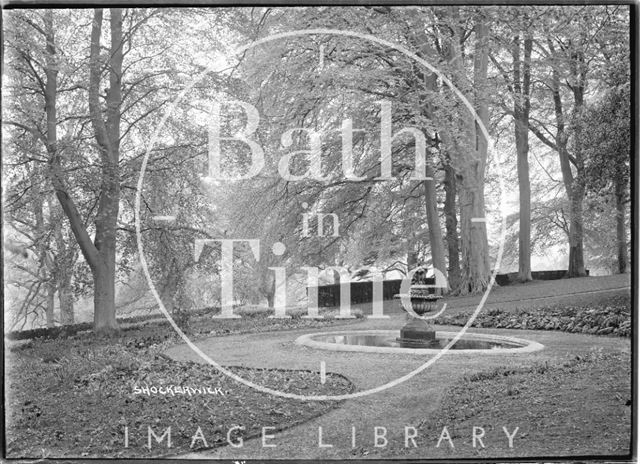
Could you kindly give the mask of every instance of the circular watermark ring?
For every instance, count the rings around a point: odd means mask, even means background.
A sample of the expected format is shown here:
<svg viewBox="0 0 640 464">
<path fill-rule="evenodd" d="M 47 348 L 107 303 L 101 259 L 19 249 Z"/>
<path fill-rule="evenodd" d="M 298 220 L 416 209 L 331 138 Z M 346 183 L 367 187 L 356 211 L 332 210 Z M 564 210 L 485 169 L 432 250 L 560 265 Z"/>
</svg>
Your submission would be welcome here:
<svg viewBox="0 0 640 464">
<path fill-rule="evenodd" d="M 440 359 L 466 332 L 473 323 L 484 305 L 495 282 L 495 278 L 501 263 L 506 232 L 506 217 L 502 214 L 501 232 L 495 266 L 486 289 L 476 309 L 467 322 L 450 342 L 434 356 L 417 368 L 401 377 L 377 387 L 353 393 L 338 395 L 302 395 L 280 391 L 257 384 L 243 378 L 222 366 L 197 347 L 177 325 L 165 307 L 153 283 L 145 257 L 142 242 L 140 208 L 144 176 L 153 146 L 163 127 L 177 105 L 199 80 L 216 68 L 215 63 L 196 76 L 180 93 L 172 103 L 156 128 L 142 160 L 140 174 L 137 185 L 135 203 L 135 227 L 139 256 L 143 272 L 149 284 L 150 290 L 163 314 L 188 346 L 206 362 L 236 381 L 262 392 L 281 397 L 306 401 L 344 400 L 362 397 L 380 392 L 398 385 L 412 378 L 428 368 Z M 358 38 L 393 49 L 407 56 L 437 75 L 464 104 L 476 122 L 487 142 L 488 152 L 493 152 L 493 145 L 487 129 L 471 104 L 460 90 L 438 69 L 403 46 L 366 34 L 349 31 L 319 28 L 293 31 L 274 34 L 239 47 L 232 52 L 235 56 L 257 46 L 285 38 L 310 35 L 331 35 Z M 501 211 L 504 211 L 504 187 L 500 163 L 499 159 L 496 164 L 499 172 L 500 202 Z"/>
</svg>

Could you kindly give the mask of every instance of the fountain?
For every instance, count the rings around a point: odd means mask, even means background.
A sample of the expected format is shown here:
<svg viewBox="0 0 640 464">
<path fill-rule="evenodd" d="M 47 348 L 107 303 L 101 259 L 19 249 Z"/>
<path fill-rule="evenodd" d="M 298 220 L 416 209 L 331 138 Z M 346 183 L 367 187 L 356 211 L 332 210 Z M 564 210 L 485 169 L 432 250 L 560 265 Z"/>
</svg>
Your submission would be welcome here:
<svg viewBox="0 0 640 464">
<path fill-rule="evenodd" d="M 296 343 L 313 348 L 340 351 L 377 353 L 434 354 L 448 346 L 450 354 L 481 353 L 494 355 L 514 353 L 527 353 L 544 349 L 543 345 L 534 341 L 501 335 L 473 333 L 466 333 L 461 337 L 455 332 L 436 331 L 432 321 L 421 316 L 430 315 L 434 316 L 440 313 L 433 314 L 438 306 L 438 302 L 444 297 L 432 293 L 434 286 L 428 285 L 423 273 L 413 280 L 408 294 L 398 294 L 393 297 L 399 299 L 400 306 L 407 314 L 408 322 L 399 330 L 358 330 L 336 331 L 302 335 L 296 339 Z M 408 297 L 413 311 L 403 305 Z M 440 312 L 447 308 L 443 305 Z M 456 342 L 449 346 L 454 338 Z"/>
<path fill-rule="evenodd" d="M 435 329 L 433 325 L 429 320 L 417 318 L 404 306 L 403 298 L 409 298 L 413 312 L 419 316 L 423 316 L 433 312 L 436 308 L 436 304 L 443 297 L 430 293 L 431 286 L 423 284 L 416 284 L 411 286 L 409 295 L 401 294 L 395 295 L 396 298 L 400 298 L 400 305 L 403 310 L 407 312 L 407 316 L 411 320 L 403 326 L 397 339 L 401 347 L 418 348 L 429 348 L 438 346 L 438 342 Z"/>
</svg>

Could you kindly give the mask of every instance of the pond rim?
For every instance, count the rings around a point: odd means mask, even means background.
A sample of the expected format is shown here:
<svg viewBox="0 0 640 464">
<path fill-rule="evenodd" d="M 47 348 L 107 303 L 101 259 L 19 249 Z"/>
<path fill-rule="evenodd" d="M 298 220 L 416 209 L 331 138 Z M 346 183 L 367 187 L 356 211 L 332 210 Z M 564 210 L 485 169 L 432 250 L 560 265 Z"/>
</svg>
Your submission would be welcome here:
<svg viewBox="0 0 640 464">
<path fill-rule="evenodd" d="M 338 335 L 380 335 L 392 337 L 400 335 L 400 329 L 394 330 L 349 330 L 320 332 L 307 334 L 300 336 L 295 340 L 295 344 L 322 350 L 352 352 L 395 354 L 434 355 L 439 352 L 442 348 L 420 348 L 386 347 L 341 344 L 314 340 L 314 337 Z M 446 355 L 468 354 L 493 355 L 532 353 L 543 349 L 544 345 L 535 341 L 503 335 L 499 335 L 468 332 L 461 336 L 461 340 L 490 341 L 517 344 L 522 346 L 510 348 L 470 349 L 448 350 Z M 453 339 L 459 332 L 436 331 L 436 337 Z"/>
</svg>

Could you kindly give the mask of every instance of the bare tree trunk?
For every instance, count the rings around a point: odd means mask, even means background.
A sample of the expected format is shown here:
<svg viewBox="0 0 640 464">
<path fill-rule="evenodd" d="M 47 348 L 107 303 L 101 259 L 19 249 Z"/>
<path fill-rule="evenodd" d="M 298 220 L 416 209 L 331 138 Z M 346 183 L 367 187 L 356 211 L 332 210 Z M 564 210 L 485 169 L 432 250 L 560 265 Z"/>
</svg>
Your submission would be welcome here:
<svg viewBox="0 0 640 464">
<path fill-rule="evenodd" d="M 169 313 L 173 312 L 177 305 L 179 310 L 181 305 L 179 301 L 177 301 L 181 283 L 181 271 L 175 258 L 171 258 L 171 261 L 167 268 L 163 281 L 160 297 L 165 307 Z"/>
<path fill-rule="evenodd" d="M 628 254 L 626 234 L 625 201 L 625 193 L 626 187 L 622 176 L 618 176 L 615 187 L 616 207 L 617 256 L 618 268 L 619 273 L 626 273 L 628 269 Z"/>
<path fill-rule="evenodd" d="M 70 287 L 71 281 L 70 276 L 65 276 L 58 281 L 58 291 L 61 319 L 61 323 L 64 325 L 75 324 L 74 309 L 74 302 L 73 293 Z"/>
<path fill-rule="evenodd" d="M 519 204 L 520 208 L 519 221 L 519 260 L 518 281 L 523 282 L 532 281 L 531 266 L 531 198 L 528 159 L 528 149 L 517 146 L 518 155 L 517 164 L 517 168 L 519 184 Z M 515 144 L 518 145 L 518 140 Z"/>
<path fill-rule="evenodd" d="M 418 263 L 418 258 L 417 253 L 415 250 L 415 242 L 413 237 L 407 240 L 407 271 L 409 271 L 414 268 L 415 268 Z"/>
<path fill-rule="evenodd" d="M 461 278 L 457 292 L 462 294 L 482 292 L 487 288 L 490 278 L 490 272 L 484 204 L 484 187 L 488 142 L 475 119 L 460 102 L 460 117 L 462 138 L 454 137 L 445 130 L 439 134 L 450 156 L 450 162 L 457 175 L 460 211 L 460 224 Z M 457 77 L 456 85 L 474 105 L 477 114 L 484 126 L 488 128 L 489 116 L 488 107 L 485 96 L 487 83 L 488 53 L 487 30 L 484 18 L 480 15 L 476 17 L 473 61 L 473 83 L 468 82 L 463 61 L 464 55 L 460 50 L 463 34 L 458 8 L 453 6 L 442 10 L 441 20 L 454 32 L 450 38 L 444 38 L 441 48 L 444 58 L 451 67 L 451 73 Z M 450 236 L 454 235 L 451 228 Z"/>
<path fill-rule="evenodd" d="M 75 322 L 74 311 L 74 297 L 71 285 L 73 274 L 73 267 L 76 263 L 77 257 L 75 250 L 66 243 L 63 236 L 61 218 L 55 204 L 51 201 L 49 204 L 51 228 L 53 226 L 53 235 L 55 240 L 57 252 L 54 258 L 54 269 L 53 276 L 58 292 L 60 311 L 60 320 L 63 325 L 73 324 Z"/>
<path fill-rule="evenodd" d="M 512 49 L 513 65 L 513 82 L 515 137 L 517 156 L 517 167 L 519 191 L 519 265 L 518 278 L 520 282 L 532 281 L 531 268 L 531 197 L 529 171 L 528 154 L 529 149 L 528 140 L 530 104 L 530 63 L 533 39 L 528 35 L 524 41 L 524 58 L 521 71 L 520 50 L 520 40 L 517 35 L 513 41 Z"/>
<path fill-rule="evenodd" d="M 425 202 L 426 213 L 429 232 L 429 237 L 432 259 L 432 263 L 434 268 L 439 270 L 443 275 L 447 276 L 447 270 L 445 260 L 444 245 L 437 207 L 437 197 L 434 182 L 434 173 L 431 166 L 427 161 L 425 173 L 426 171 L 426 177 L 433 179 L 424 181 Z M 445 292 L 449 289 L 443 289 Z"/>
<path fill-rule="evenodd" d="M 444 245 L 439 217 L 437 209 L 437 197 L 434 176 L 435 178 L 434 170 L 429 160 L 426 160 L 425 173 L 426 177 L 430 179 L 424 181 L 425 202 L 426 213 L 433 267 L 442 273 L 447 279 L 448 288 L 441 290 L 446 293 L 452 288 L 449 281 L 448 272 L 445 259 Z M 438 92 L 437 74 L 433 73 L 423 77 L 425 85 L 429 90 L 435 94 Z M 433 105 L 427 102 L 423 107 L 423 111 L 428 118 L 432 120 L 436 118 Z M 427 41 L 423 41 L 424 45 L 422 47 L 425 56 L 433 56 L 435 52 Z"/>
<path fill-rule="evenodd" d="M 569 63 L 574 80 L 573 88 L 574 102 L 573 118 L 575 149 L 572 157 L 567 147 L 568 138 L 560 91 L 560 80 L 559 71 L 555 65 L 552 69 L 552 91 L 556 120 L 556 143 L 555 148 L 559 155 L 561 170 L 567 196 L 570 202 L 569 255 L 568 277 L 577 277 L 586 275 L 584 263 L 583 236 L 583 222 L 582 205 L 585 193 L 584 178 L 584 161 L 581 148 L 581 124 L 580 118 L 583 105 L 584 92 L 586 83 L 586 71 L 584 65 L 584 58 L 577 52 L 571 59 Z M 548 39 L 548 46 L 553 56 L 557 56 L 553 43 Z M 572 163 L 577 171 L 574 177 L 571 167 Z"/>
<path fill-rule="evenodd" d="M 44 239 L 48 234 L 47 227 L 58 226 L 49 216 L 49 225 L 45 225 L 44 212 L 44 201 L 47 197 L 43 193 L 37 180 L 33 183 L 32 192 L 33 197 L 32 202 L 37 234 L 36 246 L 40 268 L 38 273 L 46 284 L 46 299 L 45 314 L 47 327 L 55 327 L 55 321 L 54 306 L 55 308 L 56 279 L 58 272 L 55 259 L 51 260 L 50 247 L 50 241 Z M 35 177 L 35 173 L 28 168 L 28 174 Z"/>
<path fill-rule="evenodd" d="M 583 239 L 583 209 L 584 185 L 577 185 L 580 181 L 575 178 L 571 201 L 570 216 L 569 239 L 570 244 L 569 257 L 568 277 L 573 277 L 586 276 L 584 260 Z"/>
<path fill-rule="evenodd" d="M 570 247 L 568 277 L 586 276 L 583 245 L 584 240 L 583 223 L 583 201 L 585 194 L 585 173 L 584 158 L 582 148 L 583 139 L 582 134 L 583 127 L 582 112 L 584 105 L 584 95 L 586 83 L 586 71 L 583 54 L 579 51 L 572 55 L 570 67 L 575 82 L 572 88 L 574 99 L 573 119 L 574 133 L 574 143 L 573 160 L 576 170 L 576 175 L 572 184 L 570 230 Z"/>
<path fill-rule="evenodd" d="M 107 334 L 117 327 L 115 308 L 115 287 L 114 283 L 115 277 L 115 266 L 110 268 L 106 265 L 96 267 L 93 272 L 94 290 L 94 330 L 96 333 Z"/>
<path fill-rule="evenodd" d="M 446 220 L 446 237 L 448 252 L 448 282 L 450 287 L 453 291 L 457 290 L 461 282 L 460 259 L 457 212 L 456 211 L 456 185 L 455 170 L 449 165 L 445 165 L 445 199 L 444 208 Z"/>
<path fill-rule="evenodd" d="M 55 286 L 53 283 L 49 282 L 47 286 L 46 314 L 46 319 L 47 327 L 51 328 L 55 326 L 55 316 L 54 312 L 55 292 Z"/>
<path fill-rule="evenodd" d="M 488 242 L 486 230 L 484 202 L 484 193 L 482 184 L 477 181 L 477 174 L 470 170 L 462 175 L 460 194 L 461 224 L 461 246 L 462 264 L 463 273 L 460 294 L 483 292 L 488 286 L 490 275 L 490 269 L 488 255 Z"/>
<path fill-rule="evenodd" d="M 583 202 L 585 194 L 584 165 L 584 161 L 582 153 L 582 123 L 580 119 L 580 113 L 583 107 L 583 95 L 584 89 L 579 82 L 574 89 L 574 144 L 575 148 L 573 154 L 574 163 L 576 167 L 576 175 L 573 180 L 572 185 L 572 193 L 570 197 L 570 203 L 571 207 L 570 216 L 570 244 L 568 277 L 575 277 L 586 276 L 586 272 L 584 260 L 584 254 L 583 207 Z"/>
<path fill-rule="evenodd" d="M 466 158 L 460 165 L 459 173 L 460 177 L 460 214 L 462 269 L 462 283 L 460 289 L 461 293 L 477 293 L 486 290 L 490 277 L 490 273 L 484 199 L 485 170 L 488 146 L 488 142 L 474 119 L 468 115 L 467 134 L 469 138 L 468 145 L 474 155 Z M 477 17 L 475 28 L 474 64 L 474 105 L 478 116 L 486 128 L 489 126 L 489 116 L 487 103 L 484 97 L 487 77 L 488 57 L 487 28 L 483 18 Z"/>
<path fill-rule="evenodd" d="M 117 8 L 110 9 L 111 47 L 109 58 L 109 88 L 107 92 L 106 123 L 103 119 L 99 96 L 99 88 L 102 65 L 100 61 L 100 41 L 102 25 L 102 9 L 95 9 L 91 38 L 89 93 L 89 108 L 96 141 L 101 154 L 102 167 L 101 192 L 97 215 L 95 220 L 96 232 L 94 243 L 98 256 L 91 264 L 95 289 L 94 296 L 94 330 L 98 332 L 109 333 L 117 329 L 115 297 L 116 239 L 116 228 L 119 209 L 120 185 L 119 167 L 120 107 L 122 102 L 121 85 L 123 53 L 122 24 L 122 10 Z"/>
</svg>

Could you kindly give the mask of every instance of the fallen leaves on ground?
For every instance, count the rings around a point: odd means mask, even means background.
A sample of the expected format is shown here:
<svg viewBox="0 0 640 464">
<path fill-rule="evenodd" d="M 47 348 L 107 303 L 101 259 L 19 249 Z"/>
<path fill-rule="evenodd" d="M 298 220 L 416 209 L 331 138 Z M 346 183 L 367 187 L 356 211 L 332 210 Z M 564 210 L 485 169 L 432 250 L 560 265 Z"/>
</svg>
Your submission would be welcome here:
<svg viewBox="0 0 640 464">
<path fill-rule="evenodd" d="M 435 415 L 415 425 L 421 435 L 430 437 L 429 456 L 434 458 L 453 457 L 471 457 L 530 456 L 624 455 L 630 451 L 631 435 L 631 409 L 629 402 L 631 395 L 631 361 L 629 352 L 610 353 L 594 350 L 561 361 L 538 363 L 525 367 L 504 367 L 466 375 L 461 382 L 448 390 Z M 472 447 L 472 429 L 481 426 L 485 431 L 484 447 Z M 434 446 L 446 426 L 456 447 L 452 451 L 446 440 L 440 448 Z M 507 427 L 509 434 L 519 427 L 510 449 L 503 427 Z M 407 453 L 412 449 L 401 448 L 392 452 Z"/>
<path fill-rule="evenodd" d="M 337 401 L 304 401 L 279 397 L 260 392 L 228 377 L 210 366 L 192 362 L 176 362 L 159 354 L 174 337 L 157 326 L 126 332 L 116 339 L 95 339 L 89 334 L 68 339 L 32 341 L 7 352 L 6 374 L 7 410 L 7 452 L 9 457 L 146 457 L 180 453 L 226 444 L 229 437 L 232 441 L 259 435 L 264 427 L 273 427 L 269 433 L 309 420 L 339 405 Z M 258 384 L 302 395 L 337 395 L 352 392 L 353 384 L 343 376 L 327 373 L 325 384 L 319 382 L 319 372 L 229 367 L 235 373 Z M 168 449 L 166 440 L 157 444 L 152 434 L 152 446 L 149 450 L 149 427 L 159 438 L 166 430 L 171 426 L 172 448 Z M 191 445 L 199 426 L 205 439 L 199 438 Z M 125 447 L 125 429 L 128 434 L 128 447 Z"/>
</svg>

